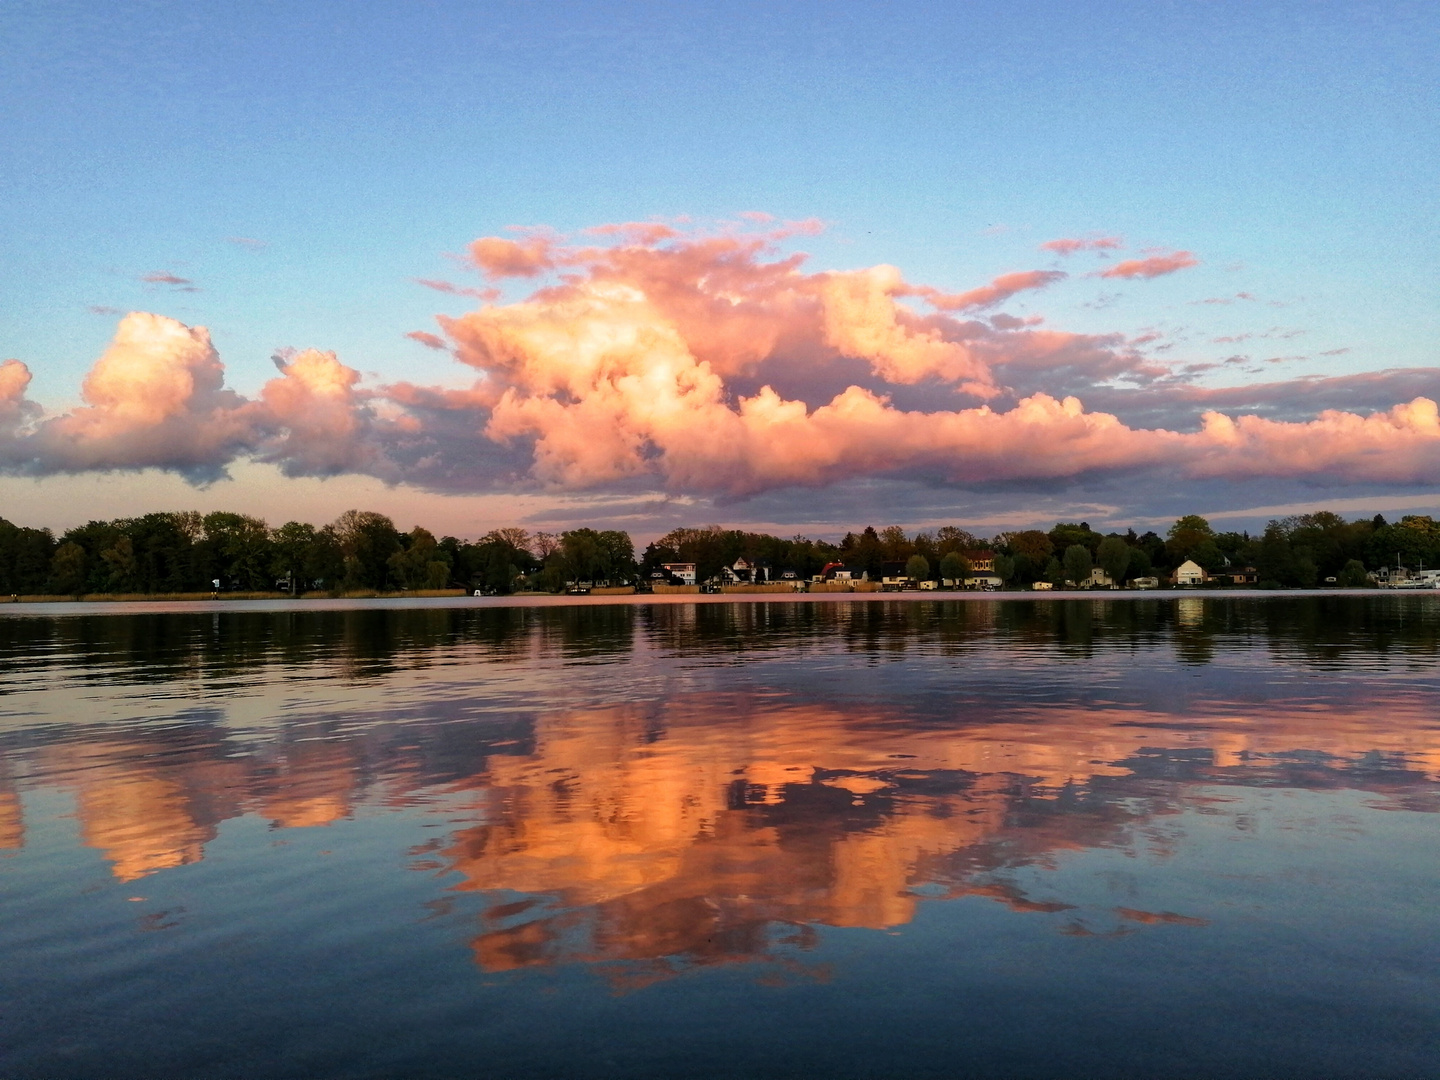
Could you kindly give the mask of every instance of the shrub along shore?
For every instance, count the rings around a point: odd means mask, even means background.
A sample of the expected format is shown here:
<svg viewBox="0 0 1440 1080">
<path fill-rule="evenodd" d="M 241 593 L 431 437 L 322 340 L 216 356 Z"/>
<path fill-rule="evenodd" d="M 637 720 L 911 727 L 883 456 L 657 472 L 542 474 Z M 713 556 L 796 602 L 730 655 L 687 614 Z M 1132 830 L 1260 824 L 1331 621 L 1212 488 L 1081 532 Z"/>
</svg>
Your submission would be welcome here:
<svg viewBox="0 0 1440 1080">
<path fill-rule="evenodd" d="M 1199 515 L 1181 517 L 1165 532 L 1099 532 L 1084 521 L 981 537 L 954 525 L 911 533 L 898 526 L 848 533 L 839 543 L 711 527 L 674 529 L 637 554 L 628 532 L 582 528 L 554 534 L 501 527 L 475 540 L 436 536 L 421 525 L 403 532 L 384 514 L 350 510 L 325 526 L 292 521 L 273 528 L 261 519 L 233 513 L 172 512 L 88 523 L 55 536 L 50 530 L 20 527 L 0 518 L 0 597 L 27 600 L 187 600 L 460 595 L 469 593 L 562 592 L 573 581 L 617 589 L 666 580 L 665 564 L 694 563 L 698 582 L 720 581 L 738 561 L 765 568 L 765 577 L 810 580 L 834 564 L 877 581 L 888 563 L 915 583 L 965 580 L 982 561 L 1008 589 L 1084 582 L 1097 567 L 1117 584 L 1153 577 L 1165 583 L 1175 568 L 1190 560 L 1215 576 L 1249 569 L 1261 588 L 1303 588 L 1327 584 L 1361 587 L 1372 584 L 1370 573 L 1383 567 L 1440 568 L 1440 522 L 1411 514 L 1391 524 L 1381 515 L 1350 520 L 1326 511 L 1271 521 L 1261 534 L 1217 531 Z"/>
</svg>

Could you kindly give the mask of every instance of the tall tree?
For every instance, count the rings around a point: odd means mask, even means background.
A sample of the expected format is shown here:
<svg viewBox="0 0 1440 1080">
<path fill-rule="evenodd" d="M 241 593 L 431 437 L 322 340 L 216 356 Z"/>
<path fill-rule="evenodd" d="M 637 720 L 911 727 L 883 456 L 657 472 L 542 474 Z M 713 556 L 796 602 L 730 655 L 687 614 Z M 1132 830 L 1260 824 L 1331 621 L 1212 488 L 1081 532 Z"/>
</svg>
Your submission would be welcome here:
<svg viewBox="0 0 1440 1080">
<path fill-rule="evenodd" d="M 1104 538 L 1098 546 L 1096 560 L 1098 564 L 1116 585 L 1124 584 L 1132 556 L 1132 547 L 1121 537 L 1112 535 Z"/>
</svg>

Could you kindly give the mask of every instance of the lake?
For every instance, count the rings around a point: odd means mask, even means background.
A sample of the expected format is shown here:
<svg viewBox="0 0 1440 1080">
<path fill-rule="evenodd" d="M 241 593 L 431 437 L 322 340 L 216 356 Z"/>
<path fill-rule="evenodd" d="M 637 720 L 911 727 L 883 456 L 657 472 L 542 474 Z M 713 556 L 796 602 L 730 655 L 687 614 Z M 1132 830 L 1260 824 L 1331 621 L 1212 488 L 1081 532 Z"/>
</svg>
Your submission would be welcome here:
<svg viewBox="0 0 1440 1080">
<path fill-rule="evenodd" d="M 1440 595 L 1231 598 L 878 600 L 509 606 L 496 604 L 0 610 L 0 1075 L 8 1077 L 954 1077 L 1440 1076 Z"/>
</svg>

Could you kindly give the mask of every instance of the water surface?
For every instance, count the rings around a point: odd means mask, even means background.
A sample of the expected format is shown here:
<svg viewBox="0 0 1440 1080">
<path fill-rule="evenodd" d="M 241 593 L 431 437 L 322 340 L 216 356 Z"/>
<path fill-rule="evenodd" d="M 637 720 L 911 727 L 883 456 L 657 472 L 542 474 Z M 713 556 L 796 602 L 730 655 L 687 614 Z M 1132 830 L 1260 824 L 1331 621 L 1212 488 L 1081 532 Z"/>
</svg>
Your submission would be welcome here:
<svg viewBox="0 0 1440 1080">
<path fill-rule="evenodd" d="M 1440 605 L 1428 595 L 1251 599 L 872 601 L 44 615 L 0 618 L 0 1071 L 5 1076 L 1408 1076 L 1440 1074 Z"/>
</svg>

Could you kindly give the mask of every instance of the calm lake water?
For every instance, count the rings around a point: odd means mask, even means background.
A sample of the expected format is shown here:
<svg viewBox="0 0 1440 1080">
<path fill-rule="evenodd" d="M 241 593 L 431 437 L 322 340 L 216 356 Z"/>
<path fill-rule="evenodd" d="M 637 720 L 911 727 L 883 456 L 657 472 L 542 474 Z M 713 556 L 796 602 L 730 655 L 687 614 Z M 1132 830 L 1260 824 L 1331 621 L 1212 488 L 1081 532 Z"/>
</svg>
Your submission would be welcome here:
<svg viewBox="0 0 1440 1080">
<path fill-rule="evenodd" d="M 0 1074 L 7 1077 L 730 1076 L 1440 1076 L 1440 596 L 778 603 L 15 616 L 0 611 Z"/>
</svg>

